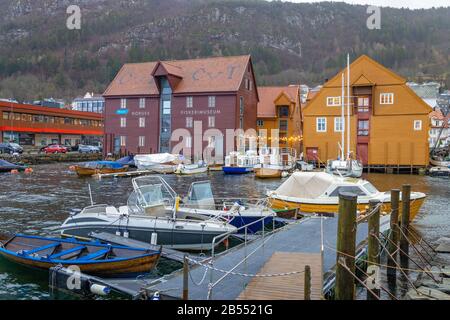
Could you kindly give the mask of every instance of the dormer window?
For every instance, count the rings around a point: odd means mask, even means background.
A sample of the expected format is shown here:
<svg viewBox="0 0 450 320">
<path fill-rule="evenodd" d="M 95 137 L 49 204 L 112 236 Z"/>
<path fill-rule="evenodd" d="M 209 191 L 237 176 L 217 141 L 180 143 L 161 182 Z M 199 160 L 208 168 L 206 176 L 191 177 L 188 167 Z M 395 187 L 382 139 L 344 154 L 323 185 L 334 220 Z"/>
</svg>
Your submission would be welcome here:
<svg viewBox="0 0 450 320">
<path fill-rule="evenodd" d="M 381 93 L 380 96 L 380 104 L 385 105 L 390 104 L 394 104 L 394 94 L 392 93 Z"/>
</svg>

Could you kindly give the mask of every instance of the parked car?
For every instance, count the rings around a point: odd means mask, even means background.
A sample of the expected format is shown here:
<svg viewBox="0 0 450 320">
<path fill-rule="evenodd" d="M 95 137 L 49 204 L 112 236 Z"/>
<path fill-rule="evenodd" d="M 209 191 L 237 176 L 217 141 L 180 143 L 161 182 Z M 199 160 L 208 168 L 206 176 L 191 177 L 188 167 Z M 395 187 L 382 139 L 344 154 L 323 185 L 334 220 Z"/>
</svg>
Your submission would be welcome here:
<svg viewBox="0 0 450 320">
<path fill-rule="evenodd" d="M 99 153 L 101 152 L 100 148 L 96 146 L 84 145 L 79 145 L 78 150 L 79 153 Z"/>
<path fill-rule="evenodd" d="M 61 145 L 56 145 L 50 145 L 42 149 L 42 151 L 48 154 L 49 153 L 64 153 L 68 152 L 68 150 L 65 146 Z"/>
<path fill-rule="evenodd" d="M 23 153 L 23 148 L 19 145 L 15 143 L 0 143 L 0 153 L 5 153 L 10 154 L 19 153 L 19 154 Z"/>
</svg>

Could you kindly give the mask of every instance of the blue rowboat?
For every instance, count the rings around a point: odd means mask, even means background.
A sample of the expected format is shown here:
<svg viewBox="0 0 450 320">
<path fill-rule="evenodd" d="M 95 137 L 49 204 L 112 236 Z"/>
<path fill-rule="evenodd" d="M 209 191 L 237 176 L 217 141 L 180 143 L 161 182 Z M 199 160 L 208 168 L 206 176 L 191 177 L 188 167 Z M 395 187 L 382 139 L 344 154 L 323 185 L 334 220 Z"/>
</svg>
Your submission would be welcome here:
<svg viewBox="0 0 450 320">
<path fill-rule="evenodd" d="M 253 172 L 253 167 L 246 167 L 228 166 L 224 166 L 222 169 L 225 174 L 244 174 L 248 173 Z"/>
<path fill-rule="evenodd" d="M 137 248 L 107 244 L 103 244 L 97 241 L 89 242 L 79 241 L 73 238 L 63 239 L 18 234 L 5 242 L 0 244 L 0 255 L 11 261 L 22 265 L 40 269 L 48 269 L 55 266 L 60 265 L 64 267 L 78 267 L 80 271 L 87 274 L 103 276 L 129 276 L 148 272 L 155 267 L 159 259 L 161 252 L 161 247 L 159 251 L 151 249 Z"/>
</svg>

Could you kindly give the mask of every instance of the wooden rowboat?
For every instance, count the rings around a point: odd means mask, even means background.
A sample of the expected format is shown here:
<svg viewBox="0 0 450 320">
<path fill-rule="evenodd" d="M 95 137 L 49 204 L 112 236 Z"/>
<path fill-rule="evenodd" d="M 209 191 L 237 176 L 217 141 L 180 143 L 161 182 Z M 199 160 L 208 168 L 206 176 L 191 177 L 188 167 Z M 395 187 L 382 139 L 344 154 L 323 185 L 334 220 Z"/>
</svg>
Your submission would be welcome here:
<svg viewBox="0 0 450 320">
<path fill-rule="evenodd" d="M 254 169 L 255 173 L 255 176 L 258 178 L 263 178 L 261 179 L 267 178 L 265 179 L 272 178 L 281 178 L 282 176 L 282 170 L 269 168 L 256 168 Z"/>
<path fill-rule="evenodd" d="M 91 176 L 97 174 L 105 174 L 125 172 L 128 171 L 128 167 L 116 162 L 112 161 L 95 161 L 93 162 L 88 162 L 83 165 L 79 165 L 75 166 L 75 170 L 78 176 Z"/>
<path fill-rule="evenodd" d="M 93 275 L 106 276 L 130 276 L 142 273 L 148 272 L 155 267 L 159 259 L 161 252 L 161 248 L 159 251 L 147 249 L 105 244 L 98 242 L 83 242 L 70 238 L 66 239 L 54 238 L 18 234 L 5 242 L 0 244 L 0 255 L 13 262 L 26 266 L 41 269 L 48 269 L 55 266 L 60 265 L 64 267 L 75 266 L 79 268 L 81 272 Z"/>
</svg>

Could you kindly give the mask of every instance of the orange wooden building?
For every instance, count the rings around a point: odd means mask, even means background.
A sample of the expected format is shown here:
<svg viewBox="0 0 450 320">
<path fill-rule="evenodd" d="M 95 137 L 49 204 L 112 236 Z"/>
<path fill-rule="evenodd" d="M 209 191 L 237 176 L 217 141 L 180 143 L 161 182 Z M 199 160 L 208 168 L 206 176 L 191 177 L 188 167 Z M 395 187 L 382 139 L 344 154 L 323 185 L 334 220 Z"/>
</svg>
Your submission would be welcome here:
<svg viewBox="0 0 450 320">
<path fill-rule="evenodd" d="M 430 124 L 429 115 L 429 106 L 412 91 L 406 84 L 406 80 L 367 56 L 363 55 L 354 61 L 350 66 L 350 149 L 352 156 L 358 158 L 367 168 L 410 168 L 410 169 L 427 166 L 429 161 L 428 133 Z M 308 102 L 303 111 L 303 142 L 304 150 L 307 160 L 317 160 L 324 162 L 329 159 L 336 159 L 340 153 L 341 129 L 347 125 L 341 118 L 342 73 L 348 76 L 345 69 L 324 84 L 323 88 Z"/>
<path fill-rule="evenodd" d="M 258 87 L 259 99 L 257 110 L 257 130 L 265 129 L 267 133 L 267 143 L 269 147 L 274 139 L 280 148 L 288 147 L 295 149 L 299 154 L 301 150 L 301 116 L 300 89 L 300 85 L 290 85 L 288 86 L 266 87 Z M 278 138 L 276 135 L 276 131 L 272 130 L 278 130 Z"/>
</svg>

